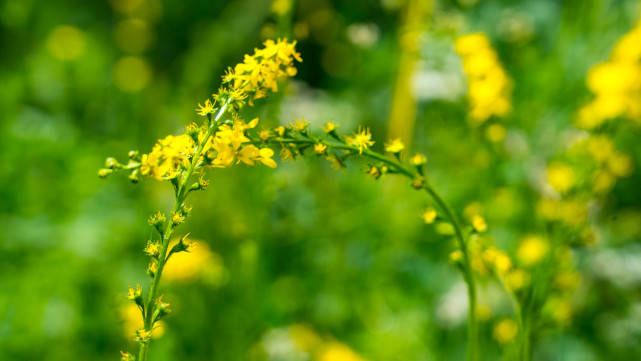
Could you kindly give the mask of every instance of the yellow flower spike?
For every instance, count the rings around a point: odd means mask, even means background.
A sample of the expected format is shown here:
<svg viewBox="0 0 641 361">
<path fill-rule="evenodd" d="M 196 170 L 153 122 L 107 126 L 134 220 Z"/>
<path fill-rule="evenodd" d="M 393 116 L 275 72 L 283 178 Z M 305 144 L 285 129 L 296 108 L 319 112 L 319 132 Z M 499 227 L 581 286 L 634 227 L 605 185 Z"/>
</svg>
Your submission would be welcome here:
<svg viewBox="0 0 641 361">
<path fill-rule="evenodd" d="M 518 333 L 518 326 L 514 320 L 510 319 L 505 319 L 498 322 L 494 327 L 493 332 L 493 336 L 498 342 L 502 344 L 506 344 L 510 342 L 515 338 Z"/>
<path fill-rule="evenodd" d="M 404 143 L 402 142 L 400 138 L 396 138 L 391 141 L 390 142 L 385 144 L 385 151 L 396 154 L 401 152 L 405 147 Z"/>
<path fill-rule="evenodd" d="M 517 257 L 521 263 L 525 266 L 532 266 L 540 262 L 546 255 L 548 251 L 549 247 L 547 241 L 539 236 L 532 235 L 524 238 L 521 242 L 517 250 Z"/>
<path fill-rule="evenodd" d="M 207 99 L 204 106 L 199 103 L 197 108 L 196 111 L 199 115 L 204 116 L 206 116 L 214 112 L 214 103 L 209 99 Z"/>
<path fill-rule="evenodd" d="M 421 215 L 421 217 L 426 224 L 430 224 L 434 222 L 437 216 L 437 212 L 436 211 L 433 207 L 428 207 Z"/>
<path fill-rule="evenodd" d="M 331 122 L 327 122 L 324 124 L 323 131 L 328 134 L 335 131 L 338 127 L 335 123 Z"/>
<path fill-rule="evenodd" d="M 359 154 L 363 154 L 363 150 L 366 150 L 375 143 L 371 138 L 371 133 L 368 128 L 364 128 L 359 126 L 358 132 L 352 134 L 352 136 L 348 136 L 346 139 L 347 144 L 351 146 L 358 147 L 359 151 Z"/>
<path fill-rule="evenodd" d="M 410 159 L 410 163 L 416 166 L 421 166 L 427 163 L 427 159 L 423 154 L 417 153 Z"/>
<path fill-rule="evenodd" d="M 320 143 L 316 143 L 314 146 L 314 150 L 316 154 L 321 155 L 325 154 L 326 152 L 327 146 L 324 144 Z"/>
<path fill-rule="evenodd" d="M 485 220 L 482 216 L 478 215 L 474 215 L 472 218 L 472 225 L 475 231 L 481 233 L 486 231 L 487 229 L 487 225 Z"/>
</svg>

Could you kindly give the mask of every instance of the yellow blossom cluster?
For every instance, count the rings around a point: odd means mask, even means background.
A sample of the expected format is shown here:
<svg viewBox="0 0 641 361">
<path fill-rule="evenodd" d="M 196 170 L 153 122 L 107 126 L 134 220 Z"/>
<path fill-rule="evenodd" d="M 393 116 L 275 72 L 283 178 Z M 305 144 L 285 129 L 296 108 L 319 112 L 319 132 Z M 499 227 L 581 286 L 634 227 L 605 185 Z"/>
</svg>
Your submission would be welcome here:
<svg viewBox="0 0 641 361">
<path fill-rule="evenodd" d="M 259 123 L 257 118 L 246 124 L 240 120 L 236 120 L 232 125 L 221 125 L 212 138 L 207 141 L 203 148 L 203 152 L 206 156 L 207 164 L 214 167 L 228 167 L 239 162 L 252 166 L 259 162 L 272 168 L 276 168 L 276 163 L 272 158 L 274 152 L 269 148 L 259 148 L 252 144 L 246 144 L 251 141 L 246 134 L 247 130 L 255 127 Z M 158 141 L 150 153 L 142 155 L 140 171 L 142 175 L 154 178 L 158 180 L 169 180 L 175 178 L 188 167 L 194 154 L 196 143 L 195 138 L 201 143 L 205 135 L 205 129 L 200 129 L 195 136 L 184 134 L 176 136 L 170 135 Z"/>
<path fill-rule="evenodd" d="M 470 105 L 469 118 L 470 122 L 475 125 L 480 125 L 493 116 L 503 117 L 509 113 L 511 109 L 510 97 L 511 87 L 511 81 L 502 66 L 495 51 L 491 46 L 489 39 L 484 33 L 474 33 L 457 37 L 455 44 L 455 50 L 462 57 L 463 69 L 468 79 L 468 97 Z"/>
<path fill-rule="evenodd" d="M 364 150 L 366 150 L 375 143 L 371 138 L 372 136 L 370 130 L 367 128 L 359 127 L 358 131 L 350 136 L 346 137 L 346 143 L 351 146 L 358 147 L 360 155 Z"/>
<path fill-rule="evenodd" d="M 610 119 L 624 117 L 640 122 L 641 118 L 641 19 L 633 29 L 619 39 L 612 52 L 608 61 L 594 65 L 588 73 L 586 81 L 589 89 L 594 95 L 594 99 L 580 110 L 578 115 L 577 124 L 582 129 L 594 129 Z"/>
<path fill-rule="evenodd" d="M 271 40 L 264 41 L 264 47 L 260 49 L 255 49 L 254 54 L 250 55 L 245 55 L 243 62 L 238 64 L 234 68 L 229 68 L 223 79 L 224 86 L 227 86 L 233 98 L 238 101 L 241 101 L 248 98 L 251 105 L 253 100 L 266 97 L 268 91 L 276 92 L 278 89 L 278 79 L 293 76 L 297 74 L 297 70 L 294 66 L 294 61 L 302 62 L 302 60 L 299 53 L 295 51 L 296 42 L 288 42 L 287 39 L 278 39 L 277 41 Z"/>
</svg>

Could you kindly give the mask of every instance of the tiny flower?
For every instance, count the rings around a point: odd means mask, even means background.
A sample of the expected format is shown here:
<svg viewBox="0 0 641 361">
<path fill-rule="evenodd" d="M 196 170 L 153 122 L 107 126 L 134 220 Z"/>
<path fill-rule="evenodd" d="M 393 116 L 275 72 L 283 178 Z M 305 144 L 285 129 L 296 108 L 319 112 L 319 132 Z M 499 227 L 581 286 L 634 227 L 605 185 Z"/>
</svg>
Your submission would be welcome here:
<svg viewBox="0 0 641 361">
<path fill-rule="evenodd" d="M 144 249 L 144 253 L 152 257 L 157 257 L 160 253 L 160 247 L 159 242 L 155 241 L 148 241 Z"/>
<path fill-rule="evenodd" d="M 99 177 L 101 178 L 105 178 L 114 172 L 113 171 L 112 169 L 105 168 L 101 168 L 103 169 L 99 169 L 98 174 Z"/>
<path fill-rule="evenodd" d="M 385 151 L 396 154 L 401 152 L 405 147 L 404 143 L 402 142 L 400 138 L 397 138 L 385 144 Z"/>
<path fill-rule="evenodd" d="M 271 168 L 276 168 L 277 164 L 272 158 L 274 154 L 273 150 L 269 148 L 261 148 L 259 151 L 259 161 L 260 161 L 265 165 Z"/>
<path fill-rule="evenodd" d="M 165 216 L 162 212 L 158 211 L 157 211 L 149 218 L 148 222 L 150 225 L 155 227 L 162 226 L 166 220 Z"/>
<path fill-rule="evenodd" d="M 135 301 L 142 296 L 142 290 L 140 285 L 138 284 L 135 289 L 131 287 L 128 287 L 128 293 L 127 298 L 132 301 Z"/>
<path fill-rule="evenodd" d="M 485 232 L 487 229 L 487 225 L 485 220 L 482 216 L 478 215 L 474 215 L 472 218 L 472 225 L 475 231 L 478 232 Z"/>
<path fill-rule="evenodd" d="M 178 225 L 183 223 L 185 220 L 185 216 L 180 212 L 175 212 L 177 213 L 172 212 L 172 222 L 174 225 Z"/>
<path fill-rule="evenodd" d="M 368 174 L 369 175 L 376 179 L 380 178 L 381 174 L 380 168 L 373 166 L 369 169 Z"/>
<path fill-rule="evenodd" d="M 415 165 L 416 166 L 421 166 L 427 163 L 427 159 L 423 154 L 417 153 L 410 159 L 411 164 Z"/>
<path fill-rule="evenodd" d="M 334 132 L 335 132 L 338 127 L 335 123 L 331 122 L 327 122 L 324 124 L 323 131 L 328 134 Z"/>
<path fill-rule="evenodd" d="M 259 133 L 259 135 L 260 139 L 264 141 L 268 141 L 269 140 L 271 136 L 271 132 L 268 130 L 261 130 Z"/>
<path fill-rule="evenodd" d="M 301 119 L 303 120 L 294 120 L 296 121 L 290 123 L 289 126 L 293 129 L 297 131 L 302 132 L 306 130 L 309 124 L 305 119 Z"/>
<path fill-rule="evenodd" d="M 366 128 L 359 127 L 358 132 L 354 133 L 346 138 L 347 144 L 351 146 L 358 147 L 359 151 L 359 154 L 363 154 L 363 150 L 366 150 L 375 143 L 371 138 L 371 134 L 370 129 Z"/>
<path fill-rule="evenodd" d="M 424 187 L 425 181 L 422 177 L 418 177 L 413 180 L 412 184 L 411 184 L 413 188 L 418 189 L 420 189 Z"/>
<path fill-rule="evenodd" d="M 199 115 L 204 116 L 205 116 L 214 112 L 214 103 L 209 99 L 207 99 L 204 106 L 199 103 L 197 108 L 196 110 Z"/>
<path fill-rule="evenodd" d="M 421 217 L 426 224 L 429 224 L 433 223 L 437 216 L 437 212 L 436 211 L 433 207 L 429 207 L 422 213 Z"/>
<path fill-rule="evenodd" d="M 325 154 L 327 147 L 325 144 L 320 143 L 316 143 L 314 146 L 314 152 L 315 150 L 316 154 L 321 155 Z"/>
<path fill-rule="evenodd" d="M 155 259 L 153 259 L 149 264 L 147 269 L 147 273 L 150 277 L 154 277 L 158 269 L 158 265 Z"/>
<path fill-rule="evenodd" d="M 153 315 L 152 322 L 154 323 L 158 321 L 165 316 L 171 312 L 170 305 L 169 303 L 166 303 L 162 301 L 162 296 L 156 300 L 155 305 L 155 310 Z"/>
<path fill-rule="evenodd" d="M 149 343 L 151 339 L 152 333 L 152 332 L 143 328 L 141 328 L 136 330 L 136 336 L 135 340 L 138 342 L 143 343 Z"/>
<path fill-rule="evenodd" d="M 284 136 L 286 129 L 284 126 L 279 126 L 274 129 L 277 134 L 281 137 Z"/>
</svg>

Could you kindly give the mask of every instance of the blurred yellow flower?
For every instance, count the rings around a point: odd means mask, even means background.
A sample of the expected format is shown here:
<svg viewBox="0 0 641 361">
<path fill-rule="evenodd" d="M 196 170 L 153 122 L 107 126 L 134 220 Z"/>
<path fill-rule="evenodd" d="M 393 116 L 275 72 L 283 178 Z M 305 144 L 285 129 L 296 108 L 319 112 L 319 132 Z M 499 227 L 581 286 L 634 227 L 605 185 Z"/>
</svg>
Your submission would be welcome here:
<svg viewBox="0 0 641 361">
<path fill-rule="evenodd" d="M 216 285 L 220 285 L 225 281 L 226 273 L 221 256 L 211 250 L 207 244 L 202 242 L 191 242 L 188 252 L 184 252 L 174 253 L 166 264 L 163 273 L 163 278 L 171 282 L 184 282 L 199 279 Z M 170 249 L 178 242 L 174 240 L 170 245 Z"/>
<path fill-rule="evenodd" d="M 136 335 L 136 331 L 143 327 L 143 323 L 142 316 L 140 310 L 136 304 L 130 302 L 125 306 L 121 307 L 120 312 L 121 319 L 123 320 L 123 328 L 124 334 L 128 337 L 133 337 Z M 164 321 L 158 321 L 155 326 L 150 337 L 155 338 L 159 338 L 163 336 L 165 332 L 165 325 Z"/>
<path fill-rule="evenodd" d="M 554 162 L 549 164 L 546 170 L 547 180 L 551 187 L 555 190 L 562 193 L 566 192 L 574 186 L 575 182 L 575 174 L 573 169 L 568 165 L 564 163 L 558 162 Z"/>
<path fill-rule="evenodd" d="M 145 88 L 150 82 L 152 74 L 151 68 L 147 61 L 139 57 L 132 56 L 128 56 L 120 59 L 116 62 L 113 68 L 113 79 L 116 86 L 123 91 L 130 92 L 136 92 Z"/>
<path fill-rule="evenodd" d="M 319 361 L 365 361 L 365 359 L 361 357 L 345 345 L 337 342 L 330 342 L 320 354 Z"/>
<path fill-rule="evenodd" d="M 478 215 L 474 215 L 473 217 L 472 215 L 472 225 L 475 231 L 480 232 L 485 232 L 487 229 L 487 224 L 485 220 L 482 216 Z"/>
<path fill-rule="evenodd" d="M 410 159 L 410 163 L 416 166 L 420 166 L 425 164 L 427 163 L 427 159 L 423 154 L 417 153 Z"/>
<path fill-rule="evenodd" d="M 47 47 L 52 56 L 61 60 L 74 60 L 84 54 L 85 48 L 85 37 L 83 32 L 78 28 L 68 25 L 60 25 L 52 30 L 47 39 Z"/>
<path fill-rule="evenodd" d="M 316 154 L 320 155 L 325 154 L 327 147 L 325 144 L 320 143 L 316 143 L 314 146 L 314 150 Z"/>
<path fill-rule="evenodd" d="M 514 291 L 517 291 L 525 287 L 529 284 L 530 278 L 529 274 L 524 271 L 525 270 L 519 269 L 514 269 L 508 273 L 505 277 L 505 283 L 508 288 Z"/>
<path fill-rule="evenodd" d="M 429 207 L 422 213 L 421 217 L 426 224 L 429 224 L 433 223 L 437 216 L 437 212 L 436 211 L 433 207 Z"/>
<path fill-rule="evenodd" d="M 493 331 L 493 336 L 499 343 L 504 344 L 511 342 L 516 336 L 518 332 L 518 326 L 514 320 L 510 319 L 504 319 L 495 324 Z"/>
<path fill-rule="evenodd" d="M 461 57 L 464 71 L 467 76 L 468 84 L 468 97 L 470 105 L 469 120 L 474 125 L 479 125 L 492 116 L 504 117 L 511 109 L 510 101 L 511 81 L 499 62 L 497 54 L 491 47 L 490 42 L 486 35 L 482 33 L 475 33 L 462 36 L 456 39 L 455 49 Z M 490 140 L 498 141 L 502 136 L 500 128 L 494 127 L 487 133 Z"/>
<path fill-rule="evenodd" d="M 538 263 L 544 258 L 548 251 L 549 247 L 547 241 L 541 237 L 536 235 L 530 235 L 521 240 L 520 244 L 517 250 L 517 257 L 521 263 L 525 266 L 530 266 L 534 265 Z"/>
<path fill-rule="evenodd" d="M 147 50 L 152 41 L 153 35 L 149 25 L 145 20 L 134 18 L 129 18 L 118 23 L 114 30 L 114 38 L 119 48 L 126 52 L 134 54 L 139 54 Z"/>
<path fill-rule="evenodd" d="M 325 133 L 329 133 L 334 131 L 336 130 L 338 126 L 335 123 L 331 122 L 326 122 L 324 125 L 323 130 Z"/>
<path fill-rule="evenodd" d="M 400 138 L 396 138 L 385 144 L 385 150 L 386 152 L 395 153 L 400 153 L 405 147 L 404 143 L 402 142 Z"/>
</svg>

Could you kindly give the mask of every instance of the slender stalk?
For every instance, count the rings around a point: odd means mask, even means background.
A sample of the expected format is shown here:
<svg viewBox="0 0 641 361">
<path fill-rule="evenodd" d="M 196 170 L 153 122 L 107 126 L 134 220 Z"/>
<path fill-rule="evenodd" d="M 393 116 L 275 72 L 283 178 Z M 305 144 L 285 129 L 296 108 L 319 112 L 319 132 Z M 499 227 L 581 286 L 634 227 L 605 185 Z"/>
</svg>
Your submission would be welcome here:
<svg viewBox="0 0 641 361">
<path fill-rule="evenodd" d="M 216 129 L 216 123 L 225 112 L 227 108 L 228 102 L 225 102 L 218 112 L 214 120 L 209 126 L 207 132 L 201 142 L 196 145 L 191 162 L 180 182 L 175 193 L 175 200 L 171 215 L 174 214 L 181 209 L 188 194 L 186 190 L 194 171 L 197 167 L 206 144 Z M 157 295 L 157 291 L 165 264 L 167 260 L 167 254 L 170 240 L 174 230 L 174 223 L 169 219 L 164 230 L 160 252 L 158 258 L 158 266 L 151 283 L 150 289 L 147 300 L 145 304 L 144 323 L 144 328 L 147 332 L 152 330 L 152 319 L 155 307 L 154 301 Z M 138 361 L 147 361 L 149 342 L 140 342 Z"/>
<path fill-rule="evenodd" d="M 476 304 L 477 296 L 475 279 L 471 265 L 471 259 L 467 242 L 463 232 L 462 226 L 460 221 L 456 214 L 449 205 L 435 189 L 425 181 L 422 187 L 438 205 L 442 210 L 447 219 L 451 222 L 454 228 L 458 245 L 463 255 L 463 276 L 467 286 L 467 293 L 469 306 L 467 332 L 468 338 L 467 361 L 475 361 L 479 360 L 479 353 L 478 326 L 476 314 Z M 367 149 L 361 150 L 357 147 L 342 143 L 323 141 L 322 143 L 326 144 L 330 148 L 348 150 L 354 152 L 358 152 L 365 156 L 381 162 L 391 167 L 397 172 L 413 180 L 421 176 L 416 172 L 411 170 L 397 160 L 385 156 L 379 153 Z M 278 137 L 269 141 L 278 144 L 307 144 L 312 145 L 318 143 L 317 139 L 309 138 L 305 139 L 295 138 L 286 138 Z"/>
</svg>

